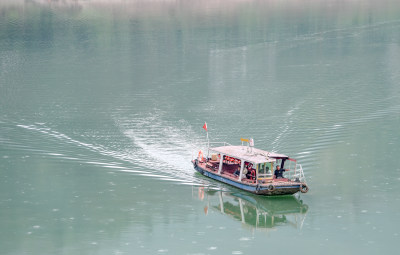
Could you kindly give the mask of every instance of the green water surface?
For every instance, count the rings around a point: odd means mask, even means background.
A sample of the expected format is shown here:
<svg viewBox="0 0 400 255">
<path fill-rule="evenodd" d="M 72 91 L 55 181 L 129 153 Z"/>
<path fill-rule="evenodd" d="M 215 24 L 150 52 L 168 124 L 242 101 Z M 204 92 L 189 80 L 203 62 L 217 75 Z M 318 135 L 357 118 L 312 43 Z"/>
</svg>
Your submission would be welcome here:
<svg viewBox="0 0 400 255">
<path fill-rule="evenodd" d="M 0 2 L 0 254 L 294 254 L 395 254 L 398 249 L 400 208 L 400 85 L 400 2 L 392 0 L 370 1 L 309 0 L 177 1 L 113 0 L 17 1 L 5 0 Z M 295 158 L 302 164 L 310 190 L 307 194 L 275 198 L 264 198 L 248 194 L 205 178 L 195 172 L 190 162 L 207 135 L 202 127 L 206 120 L 211 140 L 240 144 L 240 138 L 253 137 L 257 148 L 283 153 Z"/>
</svg>

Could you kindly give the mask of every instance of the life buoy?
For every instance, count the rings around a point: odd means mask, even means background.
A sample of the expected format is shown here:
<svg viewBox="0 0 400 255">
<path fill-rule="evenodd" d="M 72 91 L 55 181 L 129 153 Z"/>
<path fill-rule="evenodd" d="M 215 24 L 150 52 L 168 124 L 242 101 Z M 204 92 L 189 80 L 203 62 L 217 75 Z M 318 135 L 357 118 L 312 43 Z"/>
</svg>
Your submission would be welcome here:
<svg viewBox="0 0 400 255">
<path fill-rule="evenodd" d="M 275 190 L 275 186 L 271 184 L 271 185 L 268 186 L 268 190 L 272 192 L 273 191 Z"/>
<path fill-rule="evenodd" d="M 303 193 L 307 193 L 309 189 L 309 187 L 307 185 L 303 183 L 303 184 L 300 185 L 300 191 Z"/>
<path fill-rule="evenodd" d="M 204 156 L 201 150 L 200 150 L 198 154 L 198 161 L 200 161 L 201 162 L 205 160 L 204 157 Z"/>
</svg>

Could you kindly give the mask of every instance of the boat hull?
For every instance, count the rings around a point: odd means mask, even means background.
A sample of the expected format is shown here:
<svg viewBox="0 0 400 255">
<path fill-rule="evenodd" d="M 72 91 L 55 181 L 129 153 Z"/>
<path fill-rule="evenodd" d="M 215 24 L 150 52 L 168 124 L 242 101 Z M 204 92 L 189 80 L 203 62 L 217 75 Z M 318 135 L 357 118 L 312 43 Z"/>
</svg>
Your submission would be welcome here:
<svg viewBox="0 0 400 255">
<path fill-rule="evenodd" d="M 249 184 L 237 181 L 219 174 L 211 171 L 199 166 L 195 161 L 193 161 L 194 169 L 201 174 L 212 179 L 222 182 L 235 187 L 252 193 L 258 195 L 270 196 L 285 195 L 291 195 L 301 191 L 301 187 L 302 183 L 294 182 L 289 184 L 281 184 L 278 182 L 274 182 L 267 184 L 261 185 L 253 184 Z"/>
</svg>

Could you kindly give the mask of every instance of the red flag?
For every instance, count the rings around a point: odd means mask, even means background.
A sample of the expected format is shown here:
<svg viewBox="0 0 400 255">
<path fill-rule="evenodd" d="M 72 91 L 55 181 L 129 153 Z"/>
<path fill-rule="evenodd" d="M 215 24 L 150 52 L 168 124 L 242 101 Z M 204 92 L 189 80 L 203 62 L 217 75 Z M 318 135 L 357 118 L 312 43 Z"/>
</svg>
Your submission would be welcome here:
<svg viewBox="0 0 400 255">
<path fill-rule="evenodd" d="M 207 132 L 208 132 L 207 127 L 207 123 L 205 122 L 203 126 L 203 127 L 206 131 Z"/>
</svg>

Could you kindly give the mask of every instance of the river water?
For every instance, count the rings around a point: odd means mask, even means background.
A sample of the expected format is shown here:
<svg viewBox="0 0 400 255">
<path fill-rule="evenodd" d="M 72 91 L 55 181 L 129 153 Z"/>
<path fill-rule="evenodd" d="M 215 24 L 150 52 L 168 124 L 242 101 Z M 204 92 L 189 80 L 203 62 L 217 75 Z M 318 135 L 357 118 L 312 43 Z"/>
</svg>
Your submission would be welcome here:
<svg viewBox="0 0 400 255">
<path fill-rule="evenodd" d="M 119 1 L 92 0 L 37 1 L 0 1 L 0 245 L 2 254 L 258 254 L 264 253 L 329 254 L 395 254 L 400 236 L 400 165 L 397 161 L 400 154 L 400 3 L 394 0 L 310 1 L 281 0 Z M 310 190 L 307 194 L 275 198 L 257 197 L 215 182 L 195 173 L 190 161 L 207 136 L 202 127 L 206 120 L 211 140 L 239 144 L 241 137 L 254 139 L 257 148 L 284 153 L 295 158 L 302 164 Z"/>
</svg>

